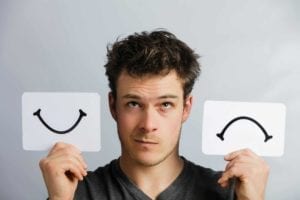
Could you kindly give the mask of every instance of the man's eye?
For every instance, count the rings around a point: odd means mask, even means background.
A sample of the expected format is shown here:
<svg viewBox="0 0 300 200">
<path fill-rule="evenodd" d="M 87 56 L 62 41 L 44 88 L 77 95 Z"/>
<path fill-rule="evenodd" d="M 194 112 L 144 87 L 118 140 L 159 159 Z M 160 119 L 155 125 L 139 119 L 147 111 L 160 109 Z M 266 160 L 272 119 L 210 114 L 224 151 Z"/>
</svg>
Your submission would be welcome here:
<svg viewBox="0 0 300 200">
<path fill-rule="evenodd" d="M 128 102 L 127 105 L 128 107 L 133 108 L 139 107 L 139 103 L 132 101 L 133 102 Z"/>
<path fill-rule="evenodd" d="M 172 107 L 172 103 L 168 102 L 164 102 L 163 104 L 162 102 L 162 106 L 164 109 Z"/>
</svg>

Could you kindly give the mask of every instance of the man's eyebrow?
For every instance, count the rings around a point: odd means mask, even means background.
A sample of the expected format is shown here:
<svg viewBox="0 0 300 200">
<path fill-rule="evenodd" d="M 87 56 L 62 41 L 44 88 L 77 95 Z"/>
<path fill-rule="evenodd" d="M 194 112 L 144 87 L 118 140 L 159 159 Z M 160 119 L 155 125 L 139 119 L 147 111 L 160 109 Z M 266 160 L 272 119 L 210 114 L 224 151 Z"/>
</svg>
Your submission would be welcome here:
<svg viewBox="0 0 300 200">
<path fill-rule="evenodd" d="M 177 95 L 167 94 L 168 95 L 164 95 L 157 97 L 160 99 L 178 99 L 178 96 Z"/>
<path fill-rule="evenodd" d="M 127 94 L 123 96 L 122 97 L 122 98 L 127 99 L 141 99 L 141 97 L 137 95 L 133 94 Z"/>
<path fill-rule="evenodd" d="M 177 99 L 180 98 L 176 95 L 171 94 L 167 94 L 165 95 L 160 96 L 156 99 Z M 127 94 L 125 95 L 121 98 L 128 99 L 142 99 L 142 97 L 138 95 L 132 94 Z"/>
</svg>

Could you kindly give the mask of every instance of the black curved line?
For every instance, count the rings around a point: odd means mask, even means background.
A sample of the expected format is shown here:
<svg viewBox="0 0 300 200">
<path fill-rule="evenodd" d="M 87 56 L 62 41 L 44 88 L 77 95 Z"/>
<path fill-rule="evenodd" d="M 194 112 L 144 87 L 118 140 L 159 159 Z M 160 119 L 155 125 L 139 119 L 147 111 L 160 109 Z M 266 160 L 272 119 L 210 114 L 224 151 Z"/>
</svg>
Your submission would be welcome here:
<svg viewBox="0 0 300 200">
<path fill-rule="evenodd" d="M 79 110 L 79 117 L 72 127 L 71 127 L 68 129 L 63 131 L 59 131 L 54 129 L 47 124 L 43 119 L 40 114 L 41 110 L 42 109 L 38 109 L 37 111 L 33 113 L 33 115 L 38 117 L 42 124 L 51 131 L 58 134 L 65 134 L 73 130 L 79 123 L 83 117 L 87 116 L 87 114 L 83 111 L 80 109 Z"/>
<path fill-rule="evenodd" d="M 245 119 L 246 120 L 252 121 L 254 123 L 261 129 L 264 134 L 265 138 L 264 142 L 266 142 L 273 137 L 272 135 L 268 135 L 267 131 L 264 128 L 261 124 L 254 119 L 250 117 L 246 116 L 239 116 L 241 117 L 237 117 L 233 119 L 229 122 L 226 125 L 221 132 L 216 134 L 218 138 L 219 137 L 223 142 L 224 139 L 224 135 L 229 126 L 235 122 L 239 120 Z"/>
</svg>

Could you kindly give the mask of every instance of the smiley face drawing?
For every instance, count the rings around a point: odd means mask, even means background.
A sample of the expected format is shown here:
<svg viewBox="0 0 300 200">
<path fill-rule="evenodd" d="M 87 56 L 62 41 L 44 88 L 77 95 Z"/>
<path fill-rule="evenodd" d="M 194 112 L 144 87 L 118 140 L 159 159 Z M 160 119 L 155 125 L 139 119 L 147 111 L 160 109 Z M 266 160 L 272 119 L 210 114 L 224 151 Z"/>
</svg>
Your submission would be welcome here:
<svg viewBox="0 0 300 200">
<path fill-rule="evenodd" d="M 48 151 L 56 142 L 62 142 L 74 145 L 81 151 L 99 151 L 101 147 L 101 128 L 100 109 L 101 101 L 99 93 L 87 92 L 24 92 L 22 96 L 22 142 L 24 150 L 35 151 Z"/>
<path fill-rule="evenodd" d="M 33 115 L 38 117 L 38 118 L 45 127 L 51 131 L 57 134 L 66 134 L 70 132 L 74 129 L 76 128 L 76 127 L 80 122 L 82 118 L 87 116 L 87 114 L 83 111 L 80 109 L 79 110 L 79 116 L 77 120 L 74 124 L 74 125 L 69 128 L 69 129 L 61 131 L 55 129 L 49 126 L 44 120 L 41 115 L 41 110 L 40 107 L 35 113 L 34 111 Z"/>
</svg>

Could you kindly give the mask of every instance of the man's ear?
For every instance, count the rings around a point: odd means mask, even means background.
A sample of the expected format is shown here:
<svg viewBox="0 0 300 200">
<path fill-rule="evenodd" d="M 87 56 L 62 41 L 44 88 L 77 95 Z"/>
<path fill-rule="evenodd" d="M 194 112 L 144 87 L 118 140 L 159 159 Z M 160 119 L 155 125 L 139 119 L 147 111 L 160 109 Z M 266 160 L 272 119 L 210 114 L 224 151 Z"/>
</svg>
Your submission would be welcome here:
<svg viewBox="0 0 300 200">
<path fill-rule="evenodd" d="M 184 105 L 183 109 L 182 122 L 185 122 L 188 118 L 191 111 L 193 100 L 193 96 L 189 95 L 184 99 Z"/>
<path fill-rule="evenodd" d="M 108 96 L 109 104 L 110 112 L 114 120 L 117 121 L 116 108 L 116 100 L 113 94 L 111 93 L 113 92 L 109 92 Z"/>
</svg>

